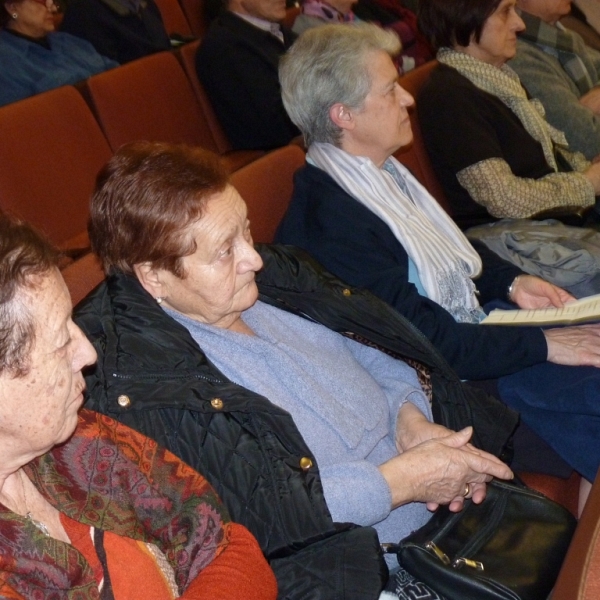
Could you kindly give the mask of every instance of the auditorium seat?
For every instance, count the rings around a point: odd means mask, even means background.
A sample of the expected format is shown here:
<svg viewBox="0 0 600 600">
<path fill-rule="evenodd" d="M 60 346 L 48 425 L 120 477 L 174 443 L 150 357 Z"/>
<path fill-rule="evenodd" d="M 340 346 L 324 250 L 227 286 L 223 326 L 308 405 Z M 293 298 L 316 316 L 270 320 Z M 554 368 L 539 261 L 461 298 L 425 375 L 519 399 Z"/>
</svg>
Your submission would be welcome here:
<svg viewBox="0 0 600 600">
<path fill-rule="evenodd" d="M 564 561 L 557 581 L 551 595 L 552 600 L 598 600 L 600 596 L 600 481 L 597 477 L 592 489 Z"/>
<path fill-rule="evenodd" d="M 301 8 L 299 2 L 286 9 L 286 15 L 282 22 L 282 25 L 290 29 L 292 29 L 296 19 L 301 12 Z"/>
<path fill-rule="evenodd" d="M 440 205 L 449 212 L 449 206 L 442 188 L 435 174 L 425 147 L 418 121 L 418 106 L 414 105 L 409 111 L 410 118 L 413 135 L 413 143 L 407 148 L 402 148 L 393 155 L 412 172 L 422 185 L 423 184 Z M 416 98 L 422 86 L 427 80 L 431 72 L 437 65 L 437 61 L 430 61 L 399 78 L 399 85 Z"/>
<path fill-rule="evenodd" d="M 194 36 L 200 37 L 204 35 L 208 27 L 208 23 L 206 19 L 204 5 L 204 0 L 180 0 L 181 7 L 186 17 Z"/>
<path fill-rule="evenodd" d="M 169 35 L 176 34 L 183 36 L 192 36 L 192 32 L 188 22 L 178 1 L 176 0 L 156 0 L 156 3 L 159 9 L 166 30 Z"/>
<path fill-rule="evenodd" d="M 1 107 L 0 115 L 0 208 L 25 220 L 44 232 L 55 245 L 71 249 L 88 246 L 86 227 L 89 211 L 89 198 L 98 171 L 111 156 L 111 150 L 91 111 L 75 88 L 65 86 Z"/>
<path fill-rule="evenodd" d="M 104 273 L 96 255 L 91 252 L 74 261 L 61 270 L 62 275 L 66 283 L 70 293 L 72 302 L 74 307 L 79 302 L 104 279 Z"/>
<path fill-rule="evenodd" d="M 565 507 L 576 517 L 578 513 L 578 503 L 579 495 L 580 475 L 573 471 L 571 475 L 568 479 L 564 479 L 547 475 L 535 473 L 518 473 L 519 477 L 530 487 L 542 493 L 551 498 Z"/>
<path fill-rule="evenodd" d="M 221 154 L 210 127 L 192 89 L 191 84 L 178 61 L 170 51 L 154 54 L 92 77 L 87 82 L 87 93 L 95 113 L 113 151 L 126 143 L 139 140 L 159 141 L 197 145 Z M 223 159 L 231 172 L 264 153 L 260 152 L 241 151 L 228 153 Z"/>
<path fill-rule="evenodd" d="M 231 183 L 238 191 L 248 206 L 248 216 L 254 241 L 268 243 L 272 242 L 277 227 L 286 210 L 291 199 L 293 188 L 293 176 L 296 170 L 305 163 L 305 153 L 297 145 L 290 145 L 273 151 L 235 172 L 231 178 Z"/>
</svg>

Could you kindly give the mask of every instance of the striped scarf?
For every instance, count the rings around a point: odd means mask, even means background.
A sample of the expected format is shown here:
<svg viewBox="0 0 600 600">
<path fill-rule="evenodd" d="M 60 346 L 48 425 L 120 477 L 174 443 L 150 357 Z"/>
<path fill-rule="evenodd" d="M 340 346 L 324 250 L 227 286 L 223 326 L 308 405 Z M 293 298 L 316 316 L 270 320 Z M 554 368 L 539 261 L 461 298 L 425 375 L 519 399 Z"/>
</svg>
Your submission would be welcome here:
<svg viewBox="0 0 600 600">
<path fill-rule="evenodd" d="M 384 221 L 404 248 L 415 265 L 427 296 L 445 308 L 459 322 L 477 323 L 481 318 L 482 312 L 475 294 L 475 286 L 472 279 L 481 273 L 481 259 L 460 230 L 426 190 L 416 180 L 405 167 L 391 156 L 380 170 L 370 159 L 352 155 L 330 144 L 315 143 L 310 146 L 307 157 L 310 162 L 330 175 L 340 187 Z"/>
</svg>

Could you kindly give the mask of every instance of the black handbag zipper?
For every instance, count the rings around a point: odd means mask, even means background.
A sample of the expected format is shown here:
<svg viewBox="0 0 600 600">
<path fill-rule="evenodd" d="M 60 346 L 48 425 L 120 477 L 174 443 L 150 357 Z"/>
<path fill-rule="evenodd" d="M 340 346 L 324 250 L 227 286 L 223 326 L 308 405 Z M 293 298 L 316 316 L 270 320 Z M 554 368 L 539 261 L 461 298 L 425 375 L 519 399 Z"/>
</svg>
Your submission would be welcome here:
<svg viewBox="0 0 600 600">
<path fill-rule="evenodd" d="M 444 527 L 428 542 L 425 544 L 425 548 L 431 552 L 444 564 L 452 567 L 456 569 L 467 566 L 480 571 L 484 571 L 484 565 L 479 561 L 474 560 L 468 557 L 475 553 L 487 540 L 490 533 L 494 531 L 502 518 L 505 510 L 508 498 L 505 492 L 495 502 L 490 516 L 485 525 L 478 534 L 471 539 L 462 549 L 457 552 L 457 556 L 453 560 L 448 556 L 438 544 L 444 537 L 446 533 L 460 517 L 460 513 L 456 513 L 455 517 L 448 521 Z"/>
<path fill-rule="evenodd" d="M 508 495 L 505 491 L 495 502 L 492 512 L 485 525 L 478 534 L 469 541 L 458 554 L 460 555 L 453 561 L 452 565 L 456 568 L 468 563 L 467 561 L 475 563 L 479 561 L 473 561 L 467 558 L 481 548 L 489 537 L 490 533 L 496 529 L 504 514 L 508 499 Z M 478 570 L 483 570 L 483 566 L 480 562 L 481 568 Z"/>
</svg>

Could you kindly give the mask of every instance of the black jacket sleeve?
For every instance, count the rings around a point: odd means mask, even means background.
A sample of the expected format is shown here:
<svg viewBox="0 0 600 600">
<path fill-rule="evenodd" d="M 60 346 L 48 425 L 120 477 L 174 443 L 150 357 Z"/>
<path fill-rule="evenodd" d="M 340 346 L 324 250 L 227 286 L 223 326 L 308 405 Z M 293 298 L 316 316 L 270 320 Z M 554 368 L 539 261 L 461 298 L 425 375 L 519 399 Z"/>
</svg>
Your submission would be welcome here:
<svg viewBox="0 0 600 600">
<path fill-rule="evenodd" d="M 547 360 L 547 346 L 543 333 L 539 328 L 529 327 L 511 328 L 457 323 L 451 315 L 438 304 L 419 294 L 415 286 L 408 282 L 408 255 L 387 226 L 378 217 L 347 194 L 326 173 L 309 164 L 296 174 L 293 199 L 276 235 L 276 242 L 299 246 L 307 251 L 327 269 L 349 284 L 366 288 L 395 308 L 427 337 L 463 379 L 483 379 L 496 378 Z M 481 283 L 488 296 L 495 288 L 504 289 L 519 272 L 499 259 L 493 259 L 486 253 L 487 266 L 499 268 L 497 277 L 492 271 Z"/>
</svg>

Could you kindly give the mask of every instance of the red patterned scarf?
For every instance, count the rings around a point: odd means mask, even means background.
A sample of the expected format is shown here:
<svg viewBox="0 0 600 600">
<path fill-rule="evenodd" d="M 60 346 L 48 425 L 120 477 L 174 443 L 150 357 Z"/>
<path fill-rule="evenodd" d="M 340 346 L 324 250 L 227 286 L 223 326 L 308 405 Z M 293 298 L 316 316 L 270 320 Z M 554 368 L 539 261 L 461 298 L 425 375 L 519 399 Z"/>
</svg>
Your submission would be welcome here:
<svg viewBox="0 0 600 600">
<path fill-rule="evenodd" d="M 76 432 L 69 441 L 28 464 L 25 468 L 28 475 L 45 498 L 61 512 L 79 522 L 126 537 L 156 544 L 166 556 L 175 573 L 177 585 L 181 594 L 199 572 L 224 550 L 228 542 L 229 516 L 214 491 L 202 476 L 151 440 L 108 417 L 82 409 Z M 31 522 L 0 505 L 0 598 L 33 598 L 41 600 L 78 600 L 99 598 L 98 587 L 91 568 L 82 555 L 70 545 L 43 535 Z"/>
</svg>

